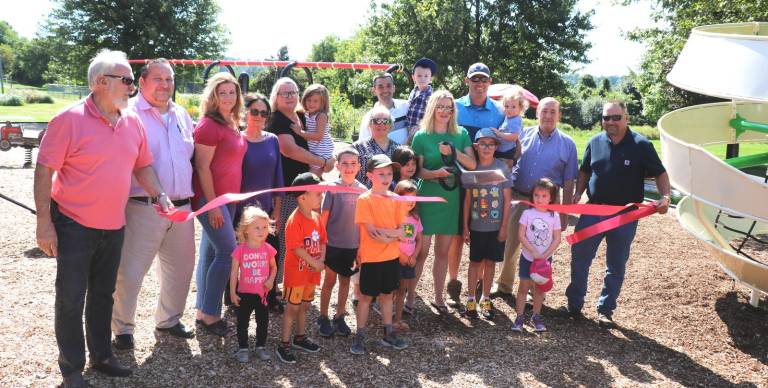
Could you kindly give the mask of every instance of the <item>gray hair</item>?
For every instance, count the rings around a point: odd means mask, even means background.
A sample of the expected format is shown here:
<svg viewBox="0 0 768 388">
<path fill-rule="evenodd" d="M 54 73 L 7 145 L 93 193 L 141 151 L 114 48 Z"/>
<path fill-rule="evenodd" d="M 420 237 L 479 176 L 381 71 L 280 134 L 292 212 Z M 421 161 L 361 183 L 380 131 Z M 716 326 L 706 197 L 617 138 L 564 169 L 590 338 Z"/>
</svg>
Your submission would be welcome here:
<svg viewBox="0 0 768 388">
<path fill-rule="evenodd" d="M 97 78 L 113 70 L 116 65 L 124 65 L 130 69 L 130 66 L 128 62 L 127 55 L 121 51 L 113 51 L 108 49 L 104 49 L 97 54 L 91 61 L 88 70 L 88 82 L 91 89 L 96 85 Z"/>
</svg>

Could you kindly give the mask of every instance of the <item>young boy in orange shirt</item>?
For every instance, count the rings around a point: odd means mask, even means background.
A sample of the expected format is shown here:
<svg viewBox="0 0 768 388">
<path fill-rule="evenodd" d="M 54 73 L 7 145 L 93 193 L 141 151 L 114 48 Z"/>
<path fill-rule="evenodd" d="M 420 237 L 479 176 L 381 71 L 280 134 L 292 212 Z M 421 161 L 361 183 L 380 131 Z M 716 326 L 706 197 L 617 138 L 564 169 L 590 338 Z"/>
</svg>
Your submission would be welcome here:
<svg viewBox="0 0 768 388">
<path fill-rule="evenodd" d="M 358 197 L 355 214 L 355 222 L 360 228 L 360 245 L 358 251 L 360 263 L 360 288 L 361 294 L 357 309 L 357 331 L 350 351 L 354 354 L 365 354 L 364 340 L 370 304 L 375 297 L 380 305 L 382 319 L 384 323 L 384 336 L 380 344 L 400 350 L 406 348 L 407 344 L 395 334 L 392 326 L 393 302 L 393 292 L 399 288 L 400 272 L 399 256 L 400 252 L 399 241 L 404 235 L 401 228 L 408 210 L 404 202 L 396 201 L 392 198 L 395 194 L 388 190 L 393 178 L 393 169 L 400 167 L 398 163 L 394 163 L 386 155 L 380 154 L 372 157 L 367 163 L 367 177 L 372 183 L 372 188 Z"/>
<path fill-rule="evenodd" d="M 320 282 L 320 273 L 324 268 L 325 253 L 327 241 L 326 231 L 319 214 L 313 210 L 320 208 L 323 192 L 306 191 L 290 193 L 297 197 L 298 207 L 288 218 L 285 225 L 285 239 L 286 243 L 284 277 L 284 299 L 288 302 L 283 316 L 281 342 L 276 351 L 278 358 L 285 363 L 296 363 L 296 358 L 291 349 L 291 347 L 313 353 L 319 351 L 320 347 L 309 339 L 306 333 L 307 312 L 314 298 L 315 288 Z M 320 183 L 319 178 L 308 171 L 297 176 L 290 186 L 316 185 Z M 296 321 L 296 333 L 291 343 L 291 332 Z"/>
</svg>

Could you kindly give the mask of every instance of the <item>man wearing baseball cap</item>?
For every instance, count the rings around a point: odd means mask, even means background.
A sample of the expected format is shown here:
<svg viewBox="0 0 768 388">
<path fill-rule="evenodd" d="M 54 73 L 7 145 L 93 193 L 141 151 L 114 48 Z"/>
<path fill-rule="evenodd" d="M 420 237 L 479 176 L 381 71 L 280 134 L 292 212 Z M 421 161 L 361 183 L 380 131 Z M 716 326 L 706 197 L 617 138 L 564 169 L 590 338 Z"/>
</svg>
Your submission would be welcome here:
<svg viewBox="0 0 768 388">
<path fill-rule="evenodd" d="M 499 128 L 505 118 L 503 107 L 488 97 L 488 89 L 492 81 L 490 69 L 483 63 L 478 62 L 469 66 L 464 82 L 469 88 L 468 94 L 456 100 L 457 124 L 467 129 L 471 139 L 475 139 L 476 133 L 482 128 Z M 460 304 L 461 282 L 457 279 L 462 253 L 462 224 L 459 229 L 459 233 L 453 241 L 449 253 L 449 281 L 447 287 L 448 295 L 455 304 Z M 462 195 L 461 203 L 465 202 Z"/>
</svg>

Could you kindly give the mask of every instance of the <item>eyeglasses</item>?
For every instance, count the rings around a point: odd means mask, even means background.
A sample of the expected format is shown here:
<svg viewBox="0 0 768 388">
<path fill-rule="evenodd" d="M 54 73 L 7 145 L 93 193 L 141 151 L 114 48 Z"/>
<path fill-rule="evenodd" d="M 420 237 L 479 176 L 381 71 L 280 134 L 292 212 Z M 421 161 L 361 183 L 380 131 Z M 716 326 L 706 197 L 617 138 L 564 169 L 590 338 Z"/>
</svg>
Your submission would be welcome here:
<svg viewBox="0 0 768 388">
<path fill-rule="evenodd" d="M 470 81 L 474 83 L 485 83 L 489 81 L 489 78 L 487 77 L 479 76 L 475 76 L 470 78 Z"/>
<path fill-rule="evenodd" d="M 392 120 L 388 118 L 371 118 L 370 121 L 370 123 L 377 125 L 388 125 L 392 123 Z"/>
<path fill-rule="evenodd" d="M 494 142 L 495 143 L 477 143 L 477 145 L 479 148 L 486 149 L 495 148 L 499 145 L 498 144 Z"/>
<path fill-rule="evenodd" d="M 298 91 L 289 91 L 287 92 L 279 92 L 278 95 L 279 96 L 286 98 L 288 98 L 296 96 L 299 94 Z"/>
<path fill-rule="evenodd" d="M 133 85 L 135 81 L 135 79 L 131 77 L 123 76 L 108 74 L 104 74 L 105 78 L 106 77 L 117 79 L 120 79 L 123 84 L 127 86 Z"/>
<path fill-rule="evenodd" d="M 606 122 L 615 121 L 620 121 L 623 119 L 623 115 L 619 114 L 615 115 L 603 115 L 602 118 L 603 121 L 608 121 Z"/>
<path fill-rule="evenodd" d="M 249 111 L 250 115 L 255 116 L 253 117 L 260 116 L 264 118 L 268 118 L 270 114 L 271 113 L 267 110 L 250 109 Z"/>
<path fill-rule="evenodd" d="M 435 109 L 440 112 L 453 112 L 454 108 L 453 106 L 439 105 L 437 105 Z"/>
</svg>

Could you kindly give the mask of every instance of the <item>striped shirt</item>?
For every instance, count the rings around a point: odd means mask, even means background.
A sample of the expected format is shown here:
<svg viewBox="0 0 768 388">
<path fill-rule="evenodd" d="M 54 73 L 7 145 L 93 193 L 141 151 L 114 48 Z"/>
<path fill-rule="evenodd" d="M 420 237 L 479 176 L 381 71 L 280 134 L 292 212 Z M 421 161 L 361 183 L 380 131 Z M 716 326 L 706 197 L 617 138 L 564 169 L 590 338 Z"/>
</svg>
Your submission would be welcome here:
<svg viewBox="0 0 768 388">
<path fill-rule="evenodd" d="M 323 130 L 324 132 L 322 140 L 318 141 L 308 140 L 308 149 L 313 154 L 327 159 L 333 156 L 334 147 L 332 139 L 330 135 L 330 123 L 328 122 Z M 306 115 L 306 128 L 307 132 L 313 133 L 317 131 L 316 117 L 317 118 L 318 113 Z"/>
</svg>

